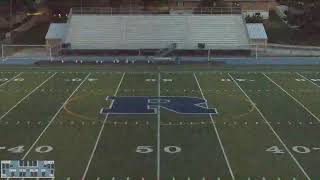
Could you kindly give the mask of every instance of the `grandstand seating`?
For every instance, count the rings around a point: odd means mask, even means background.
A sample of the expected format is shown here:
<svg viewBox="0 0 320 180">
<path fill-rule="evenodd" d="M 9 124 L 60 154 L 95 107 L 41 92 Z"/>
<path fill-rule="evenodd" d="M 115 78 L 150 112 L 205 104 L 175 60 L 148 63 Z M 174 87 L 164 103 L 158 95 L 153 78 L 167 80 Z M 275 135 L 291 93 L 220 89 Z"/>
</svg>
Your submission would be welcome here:
<svg viewBox="0 0 320 180">
<path fill-rule="evenodd" d="M 164 48 L 173 43 L 177 43 L 177 49 L 198 49 L 198 43 L 202 43 L 206 44 L 206 48 L 223 49 L 227 49 L 231 47 L 248 44 L 248 39 L 244 23 L 241 15 L 72 15 L 69 21 L 69 29 L 65 41 L 71 44 L 71 49 L 159 49 Z"/>
</svg>

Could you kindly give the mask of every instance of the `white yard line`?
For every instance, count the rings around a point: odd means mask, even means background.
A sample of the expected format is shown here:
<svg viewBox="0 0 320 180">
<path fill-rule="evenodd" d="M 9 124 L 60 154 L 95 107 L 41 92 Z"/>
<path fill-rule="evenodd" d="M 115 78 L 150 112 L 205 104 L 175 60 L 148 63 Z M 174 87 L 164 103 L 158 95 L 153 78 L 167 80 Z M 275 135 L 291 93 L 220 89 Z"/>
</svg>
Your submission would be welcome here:
<svg viewBox="0 0 320 180">
<path fill-rule="evenodd" d="M 86 168 L 81 179 L 84 180 L 85 180 L 87 173 L 89 169 L 90 165 L 95 153 L 97 147 L 101 137 L 103 131 L 109 115 L 109 113 L 107 113 L 105 118 L 104 119 L 104 120 L 101 127 L 97 138 L 94 146 L 89 158 L 89 160 L 87 164 Z M 119 83 L 113 96 L 116 96 L 121 85 L 123 80 L 126 73 L 123 73 L 123 74 Z"/>
<path fill-rule="evenodd" d="M 0 87 L 4 86 L 5 85 L 15 79 L 23 73 L 19 73 L 19 74 L 13 77 L 7 81 L 1 84 Z"/>
<path fill-rule="evenodd" d="M 303 108 L 311 115 L 319 122 L 320 122 L 320 119 L 314 114 L 303 104 L 293 96 L 284 89 L 278 84 L 269 77 L 264 73 L 262 73 L 265 77 L 279 88 L 284 92 L 290 97 Z"/>
<path fill-rule="evenodd" d="M 270 124 L 266 118 L 260 110 L 252 100 L 247 94 L 235 80 L 232 76 L 228 73 L 229 76 L 235 84 L 241 91 L 246 97 L 254 108 L 255 108 L 260 115 L 268 126 L 270 130 L 271 130 L 278 140 L 286 150 L 304 175 L 308 180 L 312 180 L 311 179 L 304 169 L 292 153 L 284 142 L 276 132 Z"/>
<path fill-rule="evenodd" d="M 308 81 L 314 85 L 320 88 L 320 85 L 317 84 L 306 77 L 297 72 L 296 74 L 298 75 L 304 79 Z"/>
<path fill-rule="evenodd" d="M 34 147 L 36 144 L 47 130 L 51 125 L 63 108 L 68 102 L 71 97 L 75 94 L 82 85 L 88 78 L 91 74 L 90 72 L 77 87 L 66 100 L 58 110 L 52 118 L 44 129 L 28 150 L 23 157 L 22 160 L 24 160 Z"/>
<path fill-rule="evenodd" d="M 160 117 L 161 119 L 160 112 L 160 104 L 161 88 L 161 75 L 162 74 L 158 73 L 158 98 L 157 115 L 157 180 L 160 180 L 160 164 L 161 166 L 160 159 L 161 161 L 160 153 L 161 155 L 160 150 L 160 144 L 161 146 L 160 139 L 160 127 L 161 121 Z"/>
<path fill-rule="evenodd" d="M 209 114 L 211 121 L 213 126 L 219 143 L 225 159 L 227 165 L 231 176 L 232 178 L 232 180 L 236 180 L 235 179 L 230 163 L 225 151 L 224 147 L 222 142 L 218 131 L 214 121 L 211 114 Z M 196 74 L 194 72 L 193 74 L 198 86 L 203 99 L 205 99 L 205 97 L 203 93 L 202 89 L 197 78 Z M 206 101 L 206 104 L 205 104 L 208 109 L 208 105 Z"/>
<path fill-rule="evenodd" d="M 21 99 L 14 105 L 5 113 L 0 117 L 0 121 L 9 113 L 22 102 L 37 90 L 48 81 L 54 76 L 57 74 L 55 73 L 48 78 L 35 88 L 29 93 Z"/>
</svg>

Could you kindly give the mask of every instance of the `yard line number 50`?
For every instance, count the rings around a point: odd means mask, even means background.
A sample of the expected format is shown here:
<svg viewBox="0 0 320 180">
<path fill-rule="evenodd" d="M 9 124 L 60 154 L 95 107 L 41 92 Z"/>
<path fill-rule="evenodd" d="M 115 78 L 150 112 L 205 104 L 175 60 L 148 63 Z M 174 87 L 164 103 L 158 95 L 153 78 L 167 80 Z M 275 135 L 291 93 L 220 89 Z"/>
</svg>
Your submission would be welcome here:
<svg viewBox="0 0 320 180">
<path fill-rule="evenodd" d="M 137 146 L 136 151 L 138 153 L 146 154 L 148 153 L 152 153 L 154 150 L 153 146 Z M 164 152 L 171 154 L 173 154 L 181 152 L 182 149 L 180 147 L 176 146 L 167 146 L 163 148 Z"/>
</svg>

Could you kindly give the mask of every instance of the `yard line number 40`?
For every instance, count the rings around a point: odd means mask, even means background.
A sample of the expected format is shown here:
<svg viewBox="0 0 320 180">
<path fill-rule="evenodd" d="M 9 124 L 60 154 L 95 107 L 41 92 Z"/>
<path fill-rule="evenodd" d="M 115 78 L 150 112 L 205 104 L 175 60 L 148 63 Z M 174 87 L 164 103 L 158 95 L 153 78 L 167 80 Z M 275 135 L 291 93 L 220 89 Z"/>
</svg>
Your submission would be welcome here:
<svg viewBox="0 0 320 180">
<path fill-rule="evenodd" d="M 320 150 L 320 148 L 315 147 L 309 148 L 311 147 L 301 146 L 294 146 L 290 149 L 295 152 L 300 154 L 304 154 L 311 153 L 313 151 Z M 272 146 L 266 149 L 267 152 L 270 152 L 274 154 L 281 154 L 286 153 L 284 152 L 286 151 L 281 148 L 277 146 Z"/>
<path fill-rule="evenodd" d="M 48 153 L 52 151 L 53 149 L 53 147 L 51 146 L 39 146 L 35 148 L 35 152 L 40 153 Z M 25 151 L 25 149 L 23 145 L 19 145 L 21 146 L 18 146 L 7 149 L 8 152 L 16 154 L 19 153 L 24 153 Z"/>
</svg>

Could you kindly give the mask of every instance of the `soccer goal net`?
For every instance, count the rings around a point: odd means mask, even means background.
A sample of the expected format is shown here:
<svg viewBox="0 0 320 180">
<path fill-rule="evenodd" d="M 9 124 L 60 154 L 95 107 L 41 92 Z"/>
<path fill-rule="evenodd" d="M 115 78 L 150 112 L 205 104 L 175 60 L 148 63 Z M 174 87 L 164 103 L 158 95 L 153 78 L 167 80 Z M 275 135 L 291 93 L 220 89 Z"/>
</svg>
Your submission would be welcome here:
<svg viewBox="0 0 320 180">
<path fill-rule="evenodd" d="M 14 59 L 51 59 L 53 54 L 52 50 L 53 49 L 45 45 L 13 45 L 3 44 L 1 48 L 1 56 L 3 60 Z"/>
</svg>

